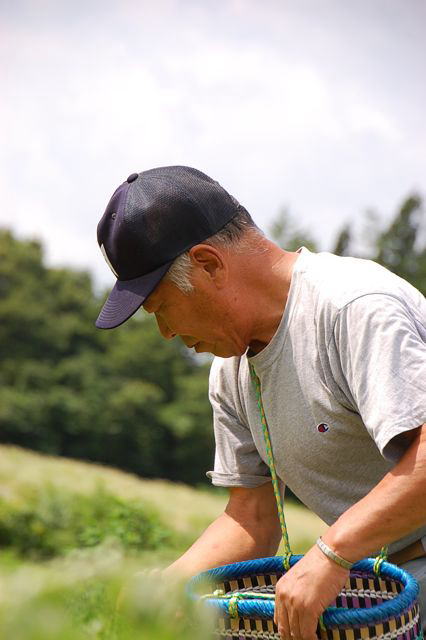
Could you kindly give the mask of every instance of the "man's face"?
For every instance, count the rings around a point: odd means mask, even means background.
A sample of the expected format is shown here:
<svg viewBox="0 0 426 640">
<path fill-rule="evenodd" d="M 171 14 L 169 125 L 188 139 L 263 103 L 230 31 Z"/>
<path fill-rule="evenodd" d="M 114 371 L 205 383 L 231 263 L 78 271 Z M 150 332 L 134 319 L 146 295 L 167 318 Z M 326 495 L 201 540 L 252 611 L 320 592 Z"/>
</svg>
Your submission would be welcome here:
<svg viewBox="0 0 426 640">
<path fill-rule="evenodd" d="M 186 345 L 199 353 L 208 352 L 221 357 L 239 356 L 245 352 L 248 346 L 236 319 L 230 311 L 226 294 L 202 283 L 195 283 L 195 290 L 187 295 L 171 282 L 164 278 L 146 300 L 143 306 L 147 312 L 155 314 L 159 329 L 164 338 L 170 339 L 178 335 Z"/>
</svg>

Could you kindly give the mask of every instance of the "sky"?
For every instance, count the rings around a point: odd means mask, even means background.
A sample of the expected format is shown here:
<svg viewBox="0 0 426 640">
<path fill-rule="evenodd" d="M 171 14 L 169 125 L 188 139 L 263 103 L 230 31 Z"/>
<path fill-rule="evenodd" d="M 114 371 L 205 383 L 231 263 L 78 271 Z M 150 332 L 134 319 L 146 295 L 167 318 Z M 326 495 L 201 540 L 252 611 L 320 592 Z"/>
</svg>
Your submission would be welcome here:
<svg viewBox="0 0 426 640">
<path fill-rule="evenodd" d="M 114 189 L 130 174 L 158 166 L 182 164 L 196 167 L 215 178 L 247 208 L 261 228 L 267 229 L 282 208 L 288 209 L 300 227 L 316 238 L 321 249 L 330 249 L 340 228 L 350 219 L 360 226 L 367 208 L 380 212 L 384 223 L 391 218 L 405 197 L 414 191 L 426 195 L 426 134 L 425 123 L 426 3 L 422 0 L 154 0 L 73 0 L 0 0 L 0 186 L 1 194 L 0 227 L 12 228 L 20 237 L 38 237 L 45 246 L 48 263 L 90 269 L 98 286 L 112 284 L 112 276 L 96 244 L 96 226 Z"/>
</svg>

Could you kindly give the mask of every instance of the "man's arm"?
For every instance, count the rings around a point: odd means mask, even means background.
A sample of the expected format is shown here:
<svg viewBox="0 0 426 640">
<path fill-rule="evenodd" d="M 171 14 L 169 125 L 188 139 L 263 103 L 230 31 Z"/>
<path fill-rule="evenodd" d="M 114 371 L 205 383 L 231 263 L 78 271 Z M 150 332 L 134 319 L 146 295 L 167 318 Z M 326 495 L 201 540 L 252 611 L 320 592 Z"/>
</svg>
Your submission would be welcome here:
<svg viewBox="0 0 426 640">
<path fill-rule="evenodd" d="M 346 511 L 327 531 L 323 539 L 336 553 L 349 561 L 354 562 L 373 553 L 384 545 L 396 540 L 425 524 L 426 520 L 426 423 L 417 429 L 415 438 L 397 465 L 362 499 Z M 276 599 L 276 618 L 282 638 L 298 640 L 316 640 L 315 632 L 319 616 L 335 598 L 345 582 L 349 572 L 324 555 L 315 545 L 277 584 Z"/>
<path fill-rule="evenodd" d="M 232 488 L 227 506 L 223 514 L 218 517 L 183 555 L 165 570 L 165 573 L 186 576 L 191 576 L 201 571 L 226 564 L 264 556 L 275 555 L 280 541 L 280 529 L 275 498 L 273 491 L 272 484 L 269 482 L 255 489 L 240 488 Z"/>
<path fill-rule="evenodd" d="M 382 546 L 398 539 L 420 527 L 426 523 L 426 423 L 416 431 L 416 436 L 408 449 L 399 462 L 363 499 L 346 511 L 324 536 L 325 541 L 340 555 L 354 561 L 370 555 Z"/>
</svg>

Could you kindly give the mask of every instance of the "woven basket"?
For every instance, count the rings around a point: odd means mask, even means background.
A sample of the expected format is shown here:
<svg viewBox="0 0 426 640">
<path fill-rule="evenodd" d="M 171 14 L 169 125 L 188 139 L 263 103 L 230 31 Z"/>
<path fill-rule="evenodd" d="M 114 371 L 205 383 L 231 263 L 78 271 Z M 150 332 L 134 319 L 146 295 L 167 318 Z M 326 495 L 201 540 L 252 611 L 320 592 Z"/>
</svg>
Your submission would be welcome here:
<svg viewBox="0 0 426 640">
<path fill-rule="evenodd" d="M 379 577 L 373 572 L 375 559 L 369 558 L 356 563 L 351 570 L 349 579 L 334 603 L 324 613 L 316 634 L 323 640 L 357 640 L 365 638 L 372 640 L 420 640 L 423 636 L 417 599 L 419 588 L 417 583 L 411 575 L 396 566 L 386 562 L 381 564 Z M 207 571 L 193 578 L 188 585 L 189 596 L 216 613 L 216 624 L 213 637 L 228 640 L 247 640 L 256 639 L 281 640 L 273 621 L 275 584 L 284 573 L 282 557 L 268 558 L 232 564 Z M 292 556 L 290 566 L 294 565 L 302 556 Z"/>
</svg>

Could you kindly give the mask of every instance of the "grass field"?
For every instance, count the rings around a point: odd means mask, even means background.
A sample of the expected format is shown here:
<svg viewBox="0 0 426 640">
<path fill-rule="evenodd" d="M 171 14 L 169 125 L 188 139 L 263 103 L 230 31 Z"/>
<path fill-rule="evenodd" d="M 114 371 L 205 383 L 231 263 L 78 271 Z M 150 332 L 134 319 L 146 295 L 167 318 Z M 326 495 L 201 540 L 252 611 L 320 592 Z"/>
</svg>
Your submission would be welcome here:
<svg viewBox="0 0 426 640">
<path fill-rule="evenodd" d="M 176 615 L 176 611 L 186 611 L 187 605 L 183 602 L 181 584 L 163 584 L 151 575 L 134 576 L 135 572 L 164 566 L 180 554 L 223 509 L 227 493 L 208 489 L 196 489 L 159 480 L 145 480 L 107 467 L 66 459 L 46 456 L 13 447 L 0 446 L 0 637 L 16 640 L 78 640 L 85 638 L 107 640 L 156 638 L 156 640 L 204 638 L 203 623 L 188 627 L 188 620 L 197 615 Z M 286 512 L 293 551 L 303 553 L 326 527 L 318 518 L 299 505 L 286 504 Z M 117 610 L 117 598 L 120 591 L 124 594 Z"/>
</svg>

